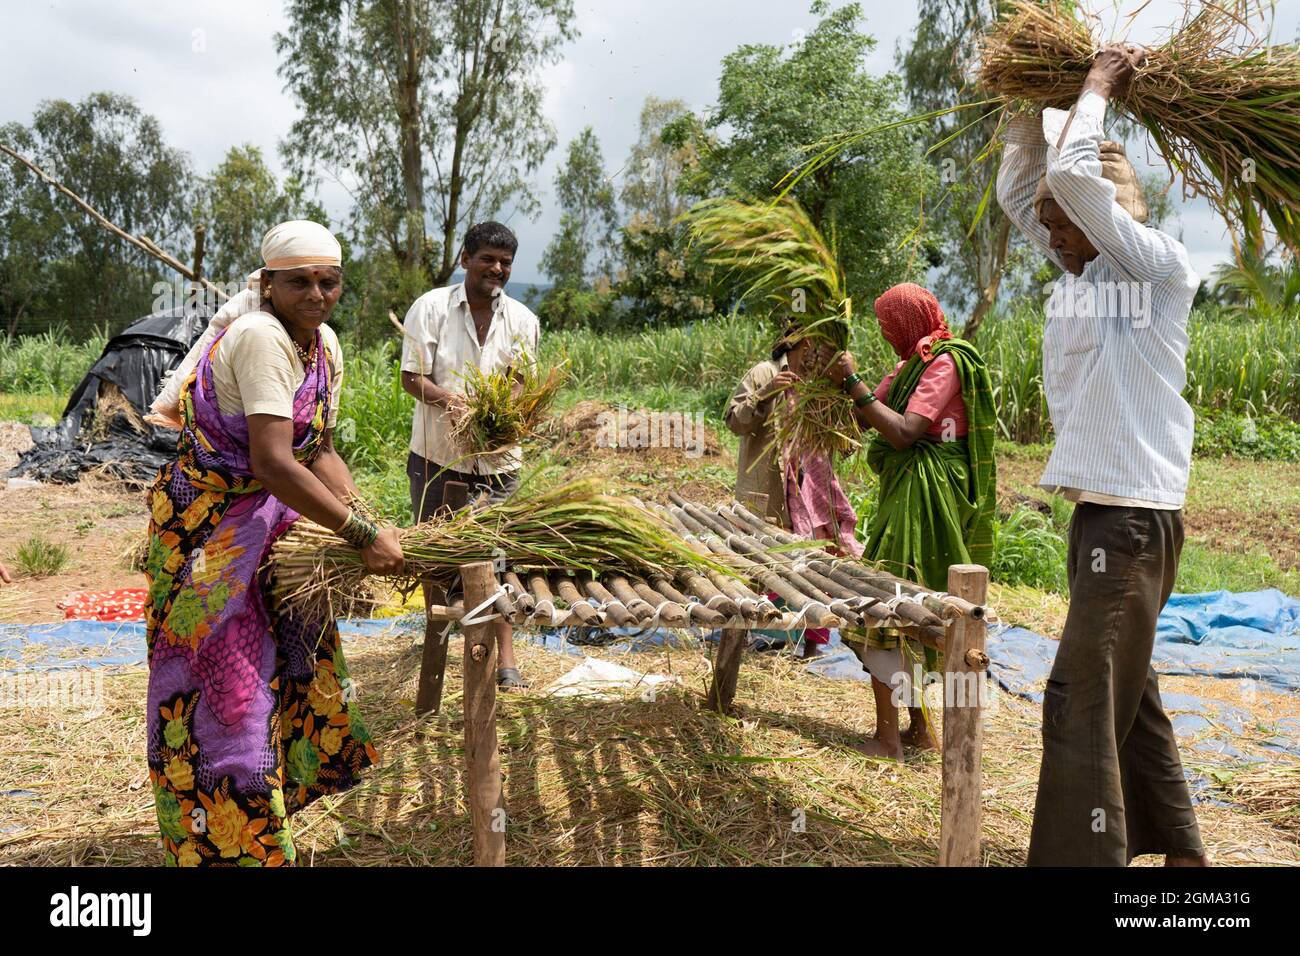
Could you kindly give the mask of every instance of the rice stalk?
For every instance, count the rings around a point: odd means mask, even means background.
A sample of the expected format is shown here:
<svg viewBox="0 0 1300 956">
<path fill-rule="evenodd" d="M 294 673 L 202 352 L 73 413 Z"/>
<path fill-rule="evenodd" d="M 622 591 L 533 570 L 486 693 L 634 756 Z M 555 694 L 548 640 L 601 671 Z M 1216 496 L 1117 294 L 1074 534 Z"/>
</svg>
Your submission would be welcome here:
<svg viewBox="0 0 1300 956">
<path fill-rule="evenodd" d="M 452 436 L 466 457 L 483 459 L 490 463 L 535 434 L 548 417 L 558 394 L 568 379 L 568 360 L 544 371 L 535 358 L 526 355 L 509 368 L 486 373 L 474 364 L 468 365 L 462 377 L 467 405 L 467 412 L 457 420 L 452 430 Z"/>
<path fill-rule="evenodd" d="M 1287 763 L 1254 767 L 1233 773 L 1230 790 L 1233 799 L 1253 814 L 1295 834 L 1300 834 L 1300 763 Z"/>
<path fill-rule="evenodd" d="M 404 572 L 390 581 L 398 590 L 413 589 L 420 580 L 450 586 L 464 564 L 502 559 L 514 568 L 557 568 L 587 571 L 596 577 L 606 572 L 671 573 L 676 569 L 705 567 L 734 576 L 734 571 L 697 553 L 664 522 L 630 500 L 607 494 L 598 479 L 586 478 L 539 490 L 522 492 L 501 503 L 480 510 L 466 509 L 398 532 L 406 564 Z M 273 593 L 280 599 L 313 612 L 332 616 L 340 603 L 355 600 L 369 574 L 358 551 L 327 530 L 301 518 L 274 546 L 268 562 L 273 573 Z"/>
<path fill-rule="evenodd" d="M 723 197 L 702 201 L 685 214 L 692 242 L 705 246 L 705 261 L 743 283 L 742 299 L 768 303 L 770 316 L 795 327 L 814 345 L 814 353 L 793 392 L 793 404 L 780 403 L 774 444 L 795 453 L 850 453 L 859 445 L 850 405 L 825 373 L 834 356 L 848 348 L 851 331 L 852 305 L 832 237 L 829 242 L 796 200 L 788 196 L 771 203 Z"/>
<path fill-rule="evenodd" d="M 1293 250 L 1300 249 L 1300 57 L 1300 44 L 1269 44 L 1262 0 L 1225 0 L 1221 3 L 1186 4 L 1183 21 L 1166 43 L 1148 49 L 1146 62 L 1115 106 L 1147 130 L 1165 160 L 1184 177 L 1185 191 L 1203 196 L 1253 247 L 1264 248 L 1263 216 L 1267 216 L 1280 240 Z M 1022 103 L 1067 108 L 1075 102 L 1101 43 L 1077 16 L 1074 2 L 1011 0 L 1007 14 L 984 36 L 978 56 L 978 82 L 1013 106 Z"/>
</svg>

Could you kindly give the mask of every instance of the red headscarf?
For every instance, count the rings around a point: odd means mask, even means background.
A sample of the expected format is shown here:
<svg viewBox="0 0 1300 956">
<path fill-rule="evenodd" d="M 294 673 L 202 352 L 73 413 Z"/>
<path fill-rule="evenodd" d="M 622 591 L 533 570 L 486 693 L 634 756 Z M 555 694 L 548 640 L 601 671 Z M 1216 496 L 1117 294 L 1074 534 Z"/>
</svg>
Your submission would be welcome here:
<svg viewBox="0 0 1300 956">
<path fill-rule="evenodd" d="M 937 298 L 928 290 L 913 283 L 902 283 L 889 289 L 875 300 L 874 307 L 884 336 L 899 356 L 905 360 L 918 353 L 924 362 L 932 361 L 931 346 L 939 340 L 952 338 Z"/>
</svg>

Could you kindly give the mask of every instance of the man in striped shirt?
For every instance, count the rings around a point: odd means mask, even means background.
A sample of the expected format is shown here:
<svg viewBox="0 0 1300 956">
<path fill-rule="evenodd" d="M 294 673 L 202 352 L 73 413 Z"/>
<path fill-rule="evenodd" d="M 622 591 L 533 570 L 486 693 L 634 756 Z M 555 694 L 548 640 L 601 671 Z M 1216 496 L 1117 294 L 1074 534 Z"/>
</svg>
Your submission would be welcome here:
<svg viewBox="0 0 1300 956">
<path fill-rule="evenodd" d="M 1206 859 L 1170 722 L 1162 709 L 1157 678 L 1150 662 L 1158 615 L 1172 590 L 1183 540 L 1181 517 L 1190 465 L 1194 415 L 1181 396 L 1186 380 L 1187 322 L 1198 282 L 1182 243 L 1143 224 L 1147 212 L 1131 167 L 1101 135 L 1108 98 L 1122 94 L 1146 55 L 1139 48 L 1114 45 L 1098 54 L 1074 110 L 1019 117 L 1009 125 L 997 186 L 1000 205 L 1023 234 L 1064 271 L 1047 302 L 1042 376 L 1057 441 L 1039 484 L 1076 502 L 1069 540 L 1070 608 L 1044 698 L 1043 755 L 1029 854 L 1029 865 L 1126 865 L 1137 854 L 1164 853 L 1167 865 L 1205 865 Z"/>
</svg>

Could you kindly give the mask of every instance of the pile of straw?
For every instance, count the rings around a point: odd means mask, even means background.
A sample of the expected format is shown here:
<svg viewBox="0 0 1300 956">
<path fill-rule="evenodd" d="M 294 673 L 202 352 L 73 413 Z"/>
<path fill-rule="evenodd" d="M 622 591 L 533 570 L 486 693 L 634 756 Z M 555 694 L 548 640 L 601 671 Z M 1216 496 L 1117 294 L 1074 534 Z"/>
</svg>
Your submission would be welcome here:
<svg viewBox="0 0 1300 956">
<path fill-rule="evenodd" d="M 849 346 L 851 303 L 833 241 L 828 241 L 796 200 L 787 196 L 774 203 L 720 197 L 700 202 L 685 215 L 692 241 L 704 247 L 707 262 L 743 284 L 742 299 L 767 303 L 777 322 L 797 324 L 815 348 L 795 392 L 792 407 L 779 400 L 775 445 L 798 452 L 849 454 L 858 447 L 858 431 L 850 404 L 824 373 L 832 360 Z"/>
<path fill-rule="evenodd" d="M 533 493 L 520 493 L 506 501 L 480 510 L 467 509 L 399 531 L 406 571 L 392 582 L 399 588 L 413 588 L 420 579 L 449 587 L 465 564 L 502 558 L 515 569 L 556 568 L 583 570 L 597 576 L 607 572 L 664 573 L 683 568 L 703 568 L 735 576 L 735 572 L 695 551 L 662 520 L 630 500 L 607 494 L 597 480 L 588 477 Z M 269 561 L 273 575 L 273 592 L 281 599 L 314 613 L 334 616 L 339 608 L 364 597 L 367 572 L 359 552 L 326 529 L 302 519 L 274 545 Z"/>
<path fill-rule="evenodd" d="M 1264 247 L 1262 212 L 1266 214 L 1281 241 L 1296 251 L 1300 245 L 1300 44 L 1268 45 L 1261 0 L 1226 0 L 1187 8 L 1183 23 L 1165 44 L 1148 49 L 1147 61 L 1135 76 L 1126 95 L 1114 104 L 1147 130 L 1164 158 L 1183 175 L 1187 189 L 1204 196 L 1253 246 Z M 1075 102 L 1100 44 L 1076 15 L 1074 2 L 1011 0 L 1007 13 L 982 40 L 977 77 L 983 87 L 1008 101 L 1067 108 Z"/>
<path fill-rule="evenodd" d="M 139 435 L 146 435 L 150 429 L 140 414 L 117 385 L 107 381 L 101 381 L 96 404 L 90 421 L 88 438 L 90 442 L 102 442 L 109 439 L 113 423 L 120 418 L 125 422 L 126 426 Z"/>
<path fill-rule="evenodd" d="M 1275 763 L 1250 768 L 1233 774 L 1229 791 L 1235 800 L 1254 814 L 1295 835 L 1300 835 L 1300 763 Z"/>
<path fill-rule="evenodd" d="M 510 368 L 486 373 L 473 364 L 468 365 L 463 376 L 467 412 L 457 420 L 452 433 L 466 458 L 492 459 L 534 435 L 548 417 L 557 395 L 567 379 L 567 363 L 543 372 L 534 357 L 526 356 Z"/>
</svg>

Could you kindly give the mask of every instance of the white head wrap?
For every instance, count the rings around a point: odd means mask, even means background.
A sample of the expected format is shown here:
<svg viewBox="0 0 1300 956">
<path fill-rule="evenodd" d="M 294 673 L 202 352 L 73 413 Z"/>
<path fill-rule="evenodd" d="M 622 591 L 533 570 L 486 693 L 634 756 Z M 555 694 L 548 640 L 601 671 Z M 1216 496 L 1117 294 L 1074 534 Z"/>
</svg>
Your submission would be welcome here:
<svg viewBox="0 0 1300 956">
<path fill-rule="evenodd" d="M 154 424 L 177 428 L 181 426 L 180 409 L 180 392 L 185 382 L 197 366 L 200 357 L 222 331 L 240 316 L 261 310 L 260 283 L 262 268 L 248 275 L 248 288 L 224 303 L 210 321 L 206 330 L 177 367 L 165 379 L 159 394 L 153 402 L 146 420 Z M 275 271 L 311 266 L 341 266 L 341 247 L 337 239 L 324 225 L 308 220 L 294 220 L 278 224 L 268 231 L 262 240 L 261 249 L 264 269 Z"/>
</svg>

